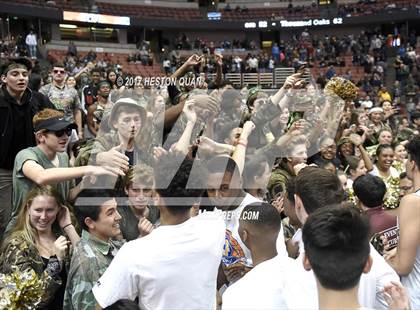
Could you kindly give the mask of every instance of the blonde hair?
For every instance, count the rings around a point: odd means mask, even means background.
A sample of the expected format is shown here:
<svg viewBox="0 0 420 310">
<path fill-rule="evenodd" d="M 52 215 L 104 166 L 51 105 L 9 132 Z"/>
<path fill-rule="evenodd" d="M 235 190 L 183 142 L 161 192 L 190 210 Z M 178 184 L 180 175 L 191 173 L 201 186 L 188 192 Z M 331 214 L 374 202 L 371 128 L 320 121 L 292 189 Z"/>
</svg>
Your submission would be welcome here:
<svg viewBox="0 0 420 310">
<path fill-rule="evenodd" d="M 64 114 L 63 112 L 52 109 L 46 108 L 35 114 L 32 121 L 34 127 L 37 127 L 38 124 L 43 121 L 53 118 L 59 118 L 64 116 Z"/>
<path fill-rule="evenodd" d="M 28 211 L 33 202 L 36 197 L 43 196 L 47 196 L 52 197 L 56 200 L 57 206 L 61 207 L 61 200 L 60 196 L 57 191 L 52 185 L 42 186 L 33 188 L 28 194 L 25 201 L 22 205 L 17 218 L 16 224 L 9 236 L 7 236 L 3 243 L 3 248 L 6 247 L 10 240 L 18 235 L 22 237 L 27 244 L 32 247 L 36 247 L 36 241 L 38 237 L 38 233 L 36 229 L 31 225 Z"/>
<path fill-rule="evenodd" d="M 154 185 L 154 177 L 153 170 L 152 168 L 148 166 L 143 164 L 139 164 L 134 166 L 129 169 L 124 179 L 124 187 L 127 188 L 130 186 L 137 184 L 143 184 L 152 188 Z"/>
</svg>

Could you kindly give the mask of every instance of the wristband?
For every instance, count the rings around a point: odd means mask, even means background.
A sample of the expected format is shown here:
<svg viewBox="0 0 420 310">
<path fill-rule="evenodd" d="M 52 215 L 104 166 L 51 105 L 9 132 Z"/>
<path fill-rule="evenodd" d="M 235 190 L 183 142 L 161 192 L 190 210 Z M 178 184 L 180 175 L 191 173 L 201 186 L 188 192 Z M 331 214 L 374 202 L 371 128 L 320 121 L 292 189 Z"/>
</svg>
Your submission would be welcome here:
<svg viewBox="0 0 420 310">
<path fill-rule="evenodd" d="M 74 224 L 70 223 L 68 224 L 63 227 L 62 228 L 63 231 L 66 227 L 73 225 Z"/>
</svg>

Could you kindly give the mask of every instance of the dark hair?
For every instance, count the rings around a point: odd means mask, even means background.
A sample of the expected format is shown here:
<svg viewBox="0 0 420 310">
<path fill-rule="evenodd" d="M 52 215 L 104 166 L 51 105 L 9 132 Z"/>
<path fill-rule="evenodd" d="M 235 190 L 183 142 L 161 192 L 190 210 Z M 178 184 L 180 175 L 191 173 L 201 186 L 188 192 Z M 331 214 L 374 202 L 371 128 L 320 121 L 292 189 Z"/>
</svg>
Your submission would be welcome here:
<svg viewBox="0 0 420 310">
<path fill-rule="evenodd" d="M 249 205 L 245 206 L 242 212 L 240 217 L 241 221 L 243 221 L 259 230 L 263 230 L 266 231 L 267 229 L 279 231 L 281 224 L 281 218 L 279 212 L 271 204 L 264 202 L 256 202 Z M 244 214 L 254 215 L 256 216 L 244 216 Z"/>
<path fill-rule="evenodd" d="M 29 78 L 28 87 L 33 91 L 39 91 L 39 90 L 41 86 L 41 82 L 42 78 L 40 74 L 36 73 L 31 73 L 30 77 Z"/>
<path fill-rule="evenodd" d="M 183 159 L 182 157 L 166 156 L 168 157 L 162 157 L 156 164 L 154 168 L 155 188 L 156 191 L 165 202 L 165 207 L 173 214 L 177 214 L 187 212 L 192 207 L 193 203 L 198 202 L 204 191 L 204 188 L 202 180 L 203 173 L 202 169 L 198 163 L 194 163 L 194 170 L 192 170 L 193 165 L 193 161 L 187 158 Z M 172 198 L 182 198 L 182 204 L 173 202 Z"/>
<path fill-rule="evenodd" d="M 117 71 L 113 69 L 108 69 L 106 72 L 106 76 L 108 79 L 109 74 L 113 72 L 118 76 Z"/>
<path fill-rule="evenodd" d="M 411 115 L 411 120 L 413 121 L 417 119 L 420 119 L 420 111 L 414 111 Z"/>
<path fill-rule="evenodd" d="M 419 169 L 420 169 L 420 136 L 418 135 L 416 135 L 410 140 L 406 146 L 406 149 L 409 155 L 410 155 L 410 159 L 414 161 Z"/>
<path fill-rule="evenodd" d="M 225 86 L 229 85 L 233 87 L 234 86 L 233 82 L 227 79 L 222 79 L 222 81 L 220 82 L 218 87 L 221 88 L 225 87 Z"/>
<path fill-rule="evenodd" d="M 385 184 L 380 177 L 374 176 L 370 174 L 366 174 L 358 177 L 353 184 L 353 189 L 355 194 L 364 205 L 369 208 L 372 208 L 380 206 L 383 204 L 383 200 L 387 190 Z"/>
<path fill-rule="evenodd" d="M 337 169 L 337 167 L 332 160 L 326 160 L 323 159 L 319 160 L 317 164 L 319 165 L 317 166 L 323 169 L 328 169 L 326 168 L 331 165 L 335 168 L 333 169 Z"/>
<path fill-rule="evenodd" d="M 9 58 L 0 68 L 0 74 L 5 75 L 7 75 L 7 72 L 11 70 L 13 65 L 14 69 L 16 65 L 18 65 L 26 67 L 27 71 L 31 71 L 32 67 L 33 67 L 31 62 L 29 59 L 22 57 L 18 58 Z"/>
<path fill-rule="evenodd" d="M 387 144 L 380 144 L 377 148 L 376 152 L 376 156 L 379 157 L 379 156 L 383 150 L 388 149 L 389 149 L 389 148 L 393 150 L 395 149 L 391 146 L 393 145 Z"/>
<path fill-rule="evenodd" d="M 207 169 L 208 173 L 224 173 L 228 172 L 232 174 L 232 175 L 236 174 L 240 176 L 239 169 L 236 163 L 231 157 L 225 156 L 217 156 L 208 161 L 207 165 Z"/>
<path fill-rule="evenodd" d="M 329 171 L 318 167 L 307 167 L 302 169 L 295 179 L 295 189 L 296 193 L 302 200 L 305 209 L 308 214 L 312 213 L 316 210 L 328 205 L 340 203 L 345 199 L 344 191 L 338 177 Z"/>
<path fill-rule="evenodd" d="M 65 68 L 64 64 L 60 62 L 55 62 L 53 65 L 53 69 L 54 67 Z"/>
<path fill-rule="evenodd" d="M 370 251 L 369 238 L 369 223 L 367 218 L 360 214 L 359 210 L 353 207 L 344 207 L 340 205 L 331 205 L 318 210 L 309 216 L 302 230 L 305 253 L 318 280 L 323 287 L 334 290 L 346 290 L 355 287 L 358 283 L 369 256 Z"/>
<path fill-rule="evenodd" d="M 95 72 L 100 74 L 101 75 L 102 74 L 102 70 L 99 68 L 96 67 L 94 68 L 90 71 L 91 75 Z"/>
<path fill-rule="evenodd" d="M 223 92 L 221 101 L 220 105 L 221 111 L 232 111 L 233 107 L 234 100 L 235 100 L 239 98 L 240 100 L 241 96 L 238 90 L 230 89 L 227 90 Z"/>
<path fill-rule="evenodd" d="M 248 189 L 250 189 L 253 187 L 248 187 L 253 184 L 254 177 L 258 177 L 262 175 L 265 169 L 266 164 L 268 164 L 268 160 L 266 156 L 262 154 L 260 155 L 253 155 L 249 157 L 247 157 L 245 161 L 245 165 L 243 175 L 244 183 L 244 187 Z"/>
<path fill-rule="evenodd" d="M 364 111 L 357 110 L 353 110 L 350 117 L 350 123 L 351 125 L 354 124 L 358 126 L 360 125 L 359 121 L 358 120 L 359 116 L 365 113 Z"/>
<path fill-rule="evenodd" d="M 240 127 L 236 122 L 228 121 L 223 120 L 219 119 L 221 121 L 216 122 L 215 130 L 215 134 L 217 138 L 217 142 L 225 143 L 224 140 L 229 137 L 232 131 L 233 130 Z"/>
<path fill-rule="evenodd" d="M 88 217 L 95 221 L 97 220 L 101 211 L 100 206 L 104 203 L 115 197 L 115 193 L 113 189 L 95 188 L 88 188 L 83 190 L 78 194 L 75 206 L 75 215 L 83 229 L 88 230 L 88 228 L 85 223 L 85 219 Z"/>
</svg>

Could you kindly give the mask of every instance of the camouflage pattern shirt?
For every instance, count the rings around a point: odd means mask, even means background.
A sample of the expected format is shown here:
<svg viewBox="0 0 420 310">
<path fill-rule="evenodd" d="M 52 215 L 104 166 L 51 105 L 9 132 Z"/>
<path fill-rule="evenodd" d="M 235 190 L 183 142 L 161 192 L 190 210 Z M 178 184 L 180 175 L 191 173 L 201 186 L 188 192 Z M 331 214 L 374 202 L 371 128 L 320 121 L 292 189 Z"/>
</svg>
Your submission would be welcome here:
<svg viewBox="0 0 420 310">
<path fill-rule="evenodd" d="M 57 110 L 63 111 L 66 119 L 70 121 L 74 121 L 74 114 L 77 109 L 82 111 L 82 107 L 80 101 L 79 96 L 77 92 L 74 88 L 70 88 L 65 84 L 61 89 L 51 83 L 42 87 L 39 91 L 41 93 L 48 97 L 53 104 Z"/>
<path fill-rule="evenodd" d="M 96 302 L 92 292 L 92 288 L 96 282 L 106 270 L 122 245 L 124 243 L 114 240 L 110 240 L 109 242 L 105 242 L 97 238 L 85 230 L 83 230 L 81 239 L 74 249 L 70 265 L 66 290 L 64 298 L 64 310 L 73 309 L 77 310 L 94 309 Z"/>
</svg>

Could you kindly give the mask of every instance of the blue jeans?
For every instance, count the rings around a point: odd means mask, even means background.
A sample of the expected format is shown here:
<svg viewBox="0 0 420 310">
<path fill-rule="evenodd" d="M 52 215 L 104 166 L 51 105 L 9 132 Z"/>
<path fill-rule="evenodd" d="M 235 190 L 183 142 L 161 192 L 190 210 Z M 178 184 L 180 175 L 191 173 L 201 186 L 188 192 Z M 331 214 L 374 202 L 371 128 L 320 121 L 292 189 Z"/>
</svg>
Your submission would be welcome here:
<svg viewBox="0 0 420 310">
<path fill-rule="evenodd" d="M 35 58 L 36 58 L 37 54 L 37 46 L 35 45 L 27 45 L 29 53 L 29 55 L 32 59 L 32 57 Z"/>
</svg>

